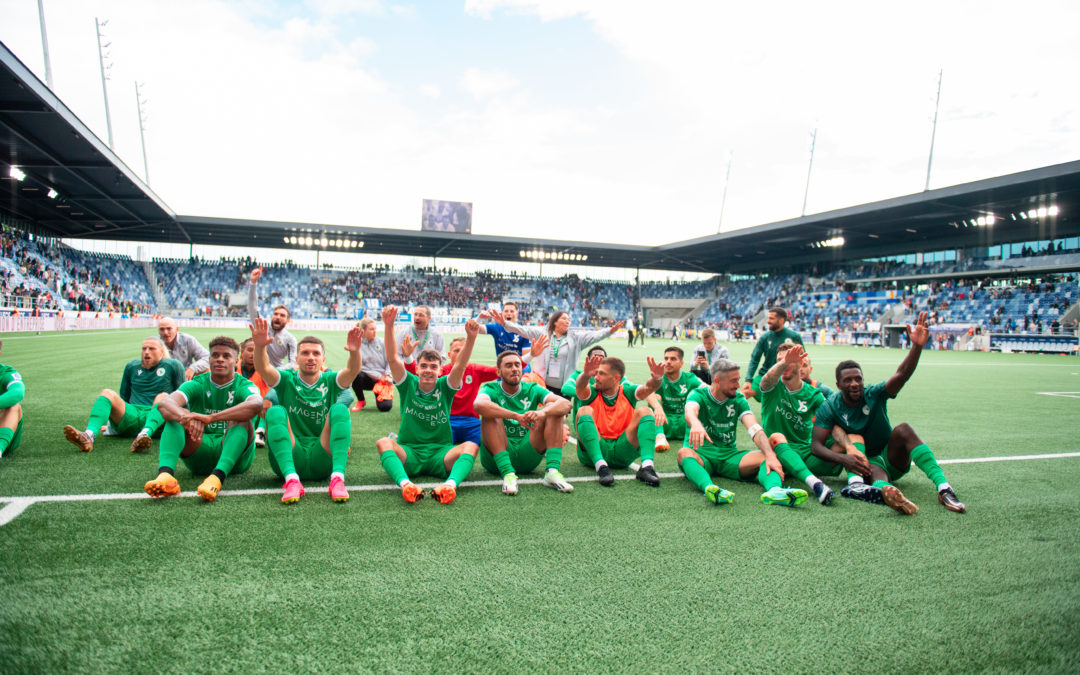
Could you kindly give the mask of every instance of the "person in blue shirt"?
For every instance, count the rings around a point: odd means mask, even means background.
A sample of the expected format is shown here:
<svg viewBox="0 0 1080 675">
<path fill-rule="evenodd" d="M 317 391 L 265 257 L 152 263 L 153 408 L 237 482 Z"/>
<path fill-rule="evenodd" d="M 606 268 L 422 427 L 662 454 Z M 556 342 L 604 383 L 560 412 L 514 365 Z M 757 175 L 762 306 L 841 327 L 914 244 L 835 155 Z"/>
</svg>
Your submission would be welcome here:
<svg viewBox="0 0 1080 675">
<path fill-rule="evenodd" d="M 494 321 L 480 326 L 480 333 L 491 335 L 494 342 L 496 356 L 504 351 L 513 351 L 522 356 L 531 349 L 531 342 L 529 338 L 509 330 L 499 323 Z M 518 308 L 515 302 L 508 301 L 503 304 L 501 315 L 505 321 L 517 323 L 518 318 Z M 479 314 L 479 319 L 491 319 L 493 310 L 485 310 Z M 522 372 L 530 372 L 527 361 Z"/>
</svg>

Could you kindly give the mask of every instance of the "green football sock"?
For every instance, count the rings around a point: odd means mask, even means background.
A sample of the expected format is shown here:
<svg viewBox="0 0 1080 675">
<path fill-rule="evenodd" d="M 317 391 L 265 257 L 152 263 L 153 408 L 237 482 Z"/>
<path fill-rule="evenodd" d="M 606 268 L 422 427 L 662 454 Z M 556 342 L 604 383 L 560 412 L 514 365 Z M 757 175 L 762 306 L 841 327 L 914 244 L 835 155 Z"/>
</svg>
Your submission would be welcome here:
<svg viewBox="0 0 1080 675">
<path fill-rule="evenodd" d="M 882 488 L 891 484 L 886 480 L 876 480 L 871 483 L 875 487 Z"/>
<path fill-rule="evenodd" d="M 545 451 L 545 465 L 547 470 L 559 470 L 561 466 L 561 462 L 563 450 L 560 446 L 556 448 L 550 448 Z"/>
<path fill-rule="evenodd" d="M 329 408 L 330 433 L 329 444 L 332 463 L 332 472 L 344 475 L 348 460 L 350 439 L 351 439 L 351 421 L 347 405 L 336 403 Z"/>
<path fill-rule="evenodd" d="M 88 423 L 86 431 L 97 436 L 101 431 L 101 427 L 105 425 L 109 420 L 112 407 L 111 401 L 106 397 L 102 395 L 97 398 L 92 406 Z"/>
<path fill-rule="evenodd" d="M 934 455 L 928 445 L 924 444 L 920 444 L 911 451 L 911 459 L 927 476 L 937 487 L 946 482 L 945 476 Z"/>
<path fill-rule="evenodd" d="M 266 437 L 268 449 L 276 462 L 284 478 L 296 472 L 293 453 L 294 451 L 287 424 L 287 412 L 283 406 L 275 405 L 268 409 L 266 413 L 267 422 L 266 431 Z"/>
<path fill-rule="evenodd" d="M 455 485 L 460 485 L 470 472 L 473 467 L 475 460 L 475 456 L 463 452 L 453 464 L 449 475 L 448 480 L 453 481 Z"/>
<path fill-rule="evenodd" d="M 159 471 L 167 469 L 170 474 L 175 470 L 176 464 L 185 444 L 186 439 L 184 429 L 178 422 L 168 422 L 164 426 L 159 445 Z"/>
<path fill-rule="evenodd" d="M 599 440 L 600 437 L 593 418 L 589 415 L 584 415 L 577 420 L 577 430 L 579 445 L 593 466 L 603 460 Z"/>
<path fill-rule="evenodd" d="M 809 477 L 813 475 L 806 465 L 801 456 L 786 443 L 780 443 L 774 449 L 777 456 L 786 472 L 795 476 L 805 483 Z"/>
<path fill-rule="evenodd" d="M 705 488 L 712 484 L 712 480 L 708 472 L 697 460 L 690 456 L 686 456 L 682 461 L 680 466 L 688 479 L 704 493 Z"/>
<path fill-rule="evenodd" d="M 248 429 L 238 424 L 227 429 L 222 441 L 222 447 L 220 456 L 215 468 L 215 473 L 219 472 L 225 476 L 229 474 L 251 443 Z"/>
<path fill-rule="evenodd" d="M 492 455 L 501 476 L 505 477 L 507 475 L 511 473 L 515 473 L 510 457 L 509 451 L 503 451 Z"/>
<path fill-rule="evenodd" d="M 409 480 L 409 478 L 400 459 L 394 450 L 385 450 L 380 455 L 380 461 L 383 467 L 395 485 L 401 485 L 402 482 Z"/>
<path fill-rule="evenodd" d="M 0 455 L 1 457 L 8 448 L 14 437 L 14 430 L 6 427 L 0 427 Z"/>
<path fill-rule="evenodd" d="M 759 466 L 757 478 L 759 484 L 763 486 L 766 491 L 770 490 L 775 487 L 782 487 L 782 481 L 779 474 L 775 471 L 768 472 L 765 460 Z"/>
<path fill-rule="evenodd" d="M 643 462 L 653 460 L 655 453 L 656 428 L 653 414 L 646 414 L 639 421 L 637 431 L 637 438 L 639 446 L 640 456 Z"/>
<path fill-rule="evenodd" d="M 164 420 L 158 408 L 158 404 L 154 404 L 148 414 L 144 427 L 148 434 L 152 436 L 164 425 Z"/>
</svg>

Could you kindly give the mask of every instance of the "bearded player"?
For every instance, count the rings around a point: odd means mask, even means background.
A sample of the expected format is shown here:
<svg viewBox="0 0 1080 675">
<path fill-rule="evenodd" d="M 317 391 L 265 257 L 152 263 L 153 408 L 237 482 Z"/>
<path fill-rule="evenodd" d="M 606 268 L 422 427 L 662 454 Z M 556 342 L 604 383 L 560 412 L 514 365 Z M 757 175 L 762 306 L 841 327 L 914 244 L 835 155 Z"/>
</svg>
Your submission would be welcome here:
<svg viewBox="0 0 1080 675">
<path fill-rule="evenodd" d="M 481 463 L 488 472 L 501 475 L 503 480 L 502 493 L 515 496 L 518 492 L 518 474 L 531 472 L 544 458 L 546 467 L 543 484 L 560 492 L 572 492 L 573 488 L 560 472 L 564 438 L 564 420 L 571 407 L 570 402 L 535 383 L 522 381 L 522 360 L 516 352 L 507 349 L 499 355 L 496 366 L 500 380 L 484 384 L 475 399 L 474 409 L 481 418 L 481 433 L 484 449 L 481 455 Z"/>
<path fill-rule="evenodd" d="M 657 451 L 667 451 L 670 447 L 670 443 L 674 442 L 681 446 L 684 440 L 686 431 L 684 414 L 685 404 L 690 392 L 705 385 L 699 375 L 682 370 L 684 363 L 684 351 L 678 347 L 672 346 L 665 349 L 663 362 L 664 374 L 657 395 L 659 402 L 659 410 L 654 405 L 654 416 L 657 424 L 662 426 L 662 430 L 656 435 L 655 446 Z"/>
<path fill-rule="evenodd" d="M 177 460 L 181 458 L 192 473 L 207 476 L 197 489 L 198 494 L 210 503 L 215 499 L 226 476 L 247 471 L 254 458 L 254 434 L 251 421 L 262 409 L 262 399 L 256 386 L 235 371 L 240 347 L 232 338 L 221 336 L 210 341 L 209 358 L 210 370 L 183 383 L 178 390 L 161 400 L 157 406 L 165 422 L 159 446 L 159 475 L 143 487 L 152 497 L 159 498 L 180 494 L 181 488 L 174 475 Z"/>
<path fill-rule="evenodd" d="M 387 359 L 400 399 L 401 420 L 397 438 L 386 437 L 378 440 L 376 446 L 382 465 L 390 477 L 402 490 L 402 497 L 411 504 L 424 497 L 422 491 L 410 478 L 423 474 L 447 479 L 431 491 L 435 500 L 447 505 L 456 498 L 456 489 L 472 469 L 479 446 L 470 440 L 454 445 L 449 416 L 454 397 L 462 386 L 463 377 L 480 325 L 472 318 L 465 323 L 467 338 L 449 374 L 440 377 L 443 356 L 433 348 L 422 349 L 416 358 L 417 374 L 409 373 L 399 356 L 393 328 L 398 311 L 393 305 L 383 309 L 385 347 Z"/>
<path fill-rule="evenodd" d="M 717 359 L 710 366 L 711 385 L 693 390 L 686 402 L 685 415 L 688 432 L 683 448 L 678 453 L 679 464 L 687 478 L 702 491 L 706 498 L 714 504 L 731 503 L 735 494 L 714 484 L 711 475 L 718 475 L 734 480 L 750 481 L 756 479 L 766 491 L 761 496 L 762 503 L 795 506 L 805 502 L 808 496 L 806 490 L 783 488 L 784 471 L 761 425 L 757 423 L 746 399 L 740 391 L 739 365 L 729 359 Z M 742 451 L 736 448 L 737 424 L 741 420 L 758 450 Z"/>
<path fill-rule="evenodd" d="M 275 369 L 268 359 L 267 348 L 275 341 L 269 336 L 267 321 L 256 317 L 251 328 L 255 347 L 254 362 L 259 375 L 275 392 L 278 402 L 266 411 L 266 431 L 271 467 L 284 480 L 282 503 L 295 504 L 305 492 L 302 480 L 322 481 L 329 477 L 329 493 L 332 500 L 341 503 L 350 499 L 344 483 L 351 435 L 351 423 L 348 406 L 352 398 L 351 385 L 362 367 L 360 353 L 362 334 L 360 328 L 355 326 L 347 333 L 345 349 L 350 353 L 346 367 L 340 371 L 324 371 L 326 357 L 324 341 L 314 336 L 302 337 L 297 344 L 296 368 Z"/>
<path fill-rule="evenodd" d="M 907 473 L 913 461 L 937 487 L 939 502 L 950 511 L 964 514 L 966 507 L 956 496 L 930 448 L 907 422 L 892 427 L 887 414 L 887 400 L 895 398 L 914 372 L 929 336 L 925 311 L 918 316 L 915 327 L 907 326 L 907 336 L 911 346 L 896 372 L 886 381 L 865 388 L 861 366 L 855 361 L 843 361 L 836 366 L 837 390 L 819 410 L 814 422 L 812 450 L 814 454 L 823 459 L 843 464 L 848 469 L 849 485 L 842 494 L 854 486 L 860 492 L 865 490 L 860 484 L 865 480 L 872 481 L 873 487 L 881 488 L 881 497 L 887 505 L 905 515 L 914 515 L 919 508 L 907 499 L 893 483 Z M 833 426 L 838 426 L 849 435 L 850 447 L 840 454 L 827 446 Z"/>
<path fill-rule="evenodd" d="M 616 481 L 610 467 L 625 468 L 640 456 L 642 463 L 636 474 L 637 479 L 652 487 L 659 487 L 659 478 L 654 468 L 655 440 L 656 435 L 654 415 L 651 409 L 634 407 L 636 402 L 645 400 L 659 388 L 665 369 L 651 357 L 646 358 L 651 376 L 643 386 L 623 380 L 625 366 L 621 359 L 612 357 L 602 358 L 597 355 L 586 359 L 584 369 L 577 379 L 575 395 L 580 404 L 576 414 L 576 426 L 578 438 L 578 457 L 582 464 L 596 470 L 601 486 L 612 487 Z"/>
</svg>

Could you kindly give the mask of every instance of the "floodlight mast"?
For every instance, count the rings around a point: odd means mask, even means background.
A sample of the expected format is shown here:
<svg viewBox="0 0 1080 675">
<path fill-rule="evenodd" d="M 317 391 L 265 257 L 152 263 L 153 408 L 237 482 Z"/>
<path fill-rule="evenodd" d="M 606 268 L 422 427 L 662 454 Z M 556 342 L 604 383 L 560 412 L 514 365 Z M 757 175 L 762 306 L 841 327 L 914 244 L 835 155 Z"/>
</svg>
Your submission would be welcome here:
<svg viewBox="0 0 1080 675">
<path fill-rule="evenodd" d="M 144 179 L 147 185 L 149 185 L 149 176 L 148 163 L 145 144 L 145 125 L 146 119 L 144 113 L 143 106 L 147 102 L 140 97 L 139 81 L 135 81 L 135 89 L 138 113 L 141 145 L 144 162 Z"/>
<path fill-rule="evenodd" d="M 108 47 L 111 43 L 106 43 L 103 47 L 101 28 L 108 23 L 108 19 L 101 23 L 95 16 L 95 23 L 99 53 L 99 64 L 100 68 L 107 129 L 108 137 L 108 142 L 110 149 L 115 149 L 114 145 L 106 83 L 108 78 L 106 74 L 106 67 L 104 63 L 104 48 Z M 113 66 L 110 62 L 109 69 Z"/>
<path fill-rule="evenodd" d="M 726 172 L 719 217 L 718 228 L 718 233 L 722 232 L 722 224 L 726 201 L 733 157 L 733 150 L 729 150 L 727 168 Z"/>
<path fill-rule="evenodd" d="M 935 107 L 932 129 L 932 133 L 930 147 L 926 179 L 924 191 L 928 191 L 929 189 L 933 156 L 936 134 L 936 126 L 937 126 L 943 75 L 943 69 L 939 69 L 939 77 Z"/>
<path fill-rule="evenodd" d="M 46 27 L 45 16 L 43 5 L 43 0 L 38 0 L 39 19 L 44 59 L 44 64 L 46 84 L 51 91 L 54 87 Z"/>
<path fill-rule="evenodd" d="M 804 200 L 801 215 L 805 216 L 806 212 L 809 188 L 816 142 L 817 128 L 815 128 L 811 136 L 810 156 L 809 163 L 808 172 L 804 194 Z"/>
</svg>

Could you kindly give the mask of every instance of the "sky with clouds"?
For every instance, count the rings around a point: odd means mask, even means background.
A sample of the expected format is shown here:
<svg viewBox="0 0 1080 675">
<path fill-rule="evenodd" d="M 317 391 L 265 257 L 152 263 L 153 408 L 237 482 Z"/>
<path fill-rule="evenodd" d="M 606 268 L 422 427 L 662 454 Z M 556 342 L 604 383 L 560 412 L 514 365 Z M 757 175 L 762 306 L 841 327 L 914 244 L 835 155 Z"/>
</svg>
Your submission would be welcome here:
<svg viewBox="0 0 1080 675">
<path fill-rule="evenodd" d="M 150 186 L 179 214 L 418 229 L 423 198 L 474 202 L 473 233 L 658 245 L 717 232 L 721 219 L 725 230 L 797 217 L 802 211 L 812 132 L 818 130 L 806 209 L 808 214 L 918 192 L 924 188 L 939 70 L 944 70 L 931 188 L 1080 159 L 1080 96 L 1073 71 L 1080 60 L 1080 2 L 753 2 L 608 0 L 480 0 L 398 3 L 380 0 L 44 0 L 55 92 L 102 140 L 107 139 L 93 19 L 104 19 L 112 69 L 108 86 L 116 153 L 141 177 L 143 171 L 134 83 L 140 81 L 146 100 Z M 44 81 L 44 65 L 36 0 L 0 0 L 0 40 Z"/>
</svg>

